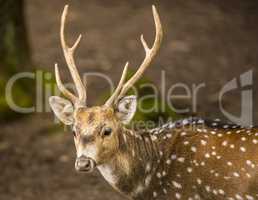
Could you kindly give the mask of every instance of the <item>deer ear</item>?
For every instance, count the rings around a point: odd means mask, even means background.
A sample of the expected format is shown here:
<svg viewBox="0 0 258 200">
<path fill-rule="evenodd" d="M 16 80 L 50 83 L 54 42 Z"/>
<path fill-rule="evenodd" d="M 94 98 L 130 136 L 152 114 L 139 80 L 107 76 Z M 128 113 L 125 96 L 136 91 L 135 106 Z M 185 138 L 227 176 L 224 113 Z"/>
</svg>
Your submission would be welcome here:
<svg viewBox="0 0 258 200">
<path fill-rule="evenodd" d="M 127 96 L 119 100 L 118 105 L 117 103 L 116 114 L 119 119 L 120 119 L 123 124 L 128 124 L 132 119 L 136 111 L 137 105 L 137 100 L 136 96 L 132 95 L 133 96 Z"/>
<path fill-rule="evenodd" d="M 58 119 L 66 125 L 72 125 L 73 123 L 73 118 L 74 108 L 71 102 L 63 98 L 57 96 L 53 96 L 49 98 L 49 103 L 54 113 Z"/>
</svg>

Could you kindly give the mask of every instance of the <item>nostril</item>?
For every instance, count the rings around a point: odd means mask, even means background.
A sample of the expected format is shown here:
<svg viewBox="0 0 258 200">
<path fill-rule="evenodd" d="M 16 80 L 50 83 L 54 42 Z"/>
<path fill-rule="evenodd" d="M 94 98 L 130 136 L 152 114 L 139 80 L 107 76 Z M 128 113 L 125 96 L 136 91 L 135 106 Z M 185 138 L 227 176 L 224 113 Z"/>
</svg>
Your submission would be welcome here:
<svg viewBox="0 0 258 200">
<path fill-rule="evenodd" d="M 90 160 L 87 160 L 85 163 L 85 168 L 87 168 L 87 169 L 91 167 L 91 164 Z"/>
</svg>

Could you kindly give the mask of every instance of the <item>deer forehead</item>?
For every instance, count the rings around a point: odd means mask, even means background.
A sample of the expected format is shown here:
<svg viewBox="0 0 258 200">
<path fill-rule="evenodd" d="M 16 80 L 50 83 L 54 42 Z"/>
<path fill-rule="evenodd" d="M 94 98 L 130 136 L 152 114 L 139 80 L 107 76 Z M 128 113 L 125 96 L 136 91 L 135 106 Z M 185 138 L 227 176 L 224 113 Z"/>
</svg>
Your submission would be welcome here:
<svg viewBox="0 0 258 200">
<path fill-rule="evenodd" d="M 96 107 L 88 108 L 84 107 L 86 108 L 79 108 L 75 113 L 75 117 L 74 115 L 75 121 L 75 125 L 78 127 L 85 127 L 83 126 L 93 127 L 101 123 L 106 124 L 104 123 L 113 122 L 115 119 L 114 111 L 112 108 L 102 107 Z"/>
</svg>

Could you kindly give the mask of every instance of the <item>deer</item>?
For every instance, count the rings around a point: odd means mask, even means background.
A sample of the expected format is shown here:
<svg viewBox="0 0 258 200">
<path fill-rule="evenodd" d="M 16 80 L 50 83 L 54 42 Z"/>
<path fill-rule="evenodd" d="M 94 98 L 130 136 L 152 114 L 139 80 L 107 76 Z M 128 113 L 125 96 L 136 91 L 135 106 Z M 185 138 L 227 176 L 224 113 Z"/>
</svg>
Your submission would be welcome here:
<svg viewBox="0 0 258 200">
<path fill-rule="evenodd" d="M 81 34 L 73 45 L 69 47 L 65 39 L 65 24 L 68 12 L 68 5 L 66 5 L 62 15 L 60 32 L 61 44 L 66 62 L 76 88 L 77 96 L 66 88 L 61 80 L 58 65 L 55 63 L 55 73 L 57 85 L 64 97 L 52 96 L 48 100 L 54 113 L 61 122 L 72 128 L 76 154 L 75 169 L 80 172 L 86 172 L 90 173 L 97 169 L 108 183 L 117 191 L 129 199 L 138 200 L 150 200 L 154 199 L 167 200 L 253 200 L 258 199 L 258 154 L 258 127 L 236 125 L 232 123 L 224 123 L 219 120 L 208 120 L 196 117 L 188 118 L 166 123 L 159 127 L 147 130 L 135 130 L 127 127 L 136 112 L 137 99 L 135 95 L 126 96 L 129 89 L 141 78 L 160 48 L 163 35 L 162 27 L 159 15 L 154 5 L 152 7 L 156 33 L 153 45 L 150 48 L 141 34 L 141 41 L 145 51 L 145 58 L 134 75 L 126 82 L 126 76 L 129 63 L 125 64 L 119 83 L 110 98 L 101 106 L 88 107 L 86 103 L 87 97 L 86 88 L 81 79 L 74 60 L 74 53 L 81 39 Z"/>
</svg>

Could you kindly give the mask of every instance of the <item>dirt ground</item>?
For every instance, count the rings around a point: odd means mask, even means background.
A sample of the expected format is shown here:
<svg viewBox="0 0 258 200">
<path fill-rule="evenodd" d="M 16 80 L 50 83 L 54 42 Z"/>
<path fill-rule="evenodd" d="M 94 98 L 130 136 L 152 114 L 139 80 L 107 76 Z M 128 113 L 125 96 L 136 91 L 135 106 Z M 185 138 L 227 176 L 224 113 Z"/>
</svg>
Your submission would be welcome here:
<svg viewBox="0 0 258 200">
<path fill-rule="evenodd" d="M 53 71 L 53 63 L 58 62 L 63 68 L 62 76 L 67 80 L 70 78 L 64 63 L 58 35 L 59 29 L 60 15 L 64 5 L 69 1 L 70 7 L 69 23 L 67 33 L 70 43 L 81 32 L 84 36 L 80 48 L 77 52 L 76 59 L 81 72 L 102 72 L 113 78 L 117 82 L 120 76 L 125 61 L 129 60 L 132 68 L 136 68 L 144 57 L 144 52 L 138 37 L 143 33 L 150 44 L 154 35 L 154 28 L 151 10 L 151 4 L 155 3 L 160 14 L 163 23 L 165 36 L 160 53 L 146 75 L 158 85 L 160 85 L 161 70 L 165 70 L 167 86 L 180 82 L 190 85 L 194 84 L 205 83 L 206 87 L 198 97 L 198 115 L 209 117 L 222 117 L 216 99 L 220 88 L 227 82 L 245 72 L 252 69 L 254 73 L 254 83 L 252 87 L 254 94 L 254 123 L 258 124 L 258 86 L 257 82 L 258 72 L 258 3 L 254 1 L 227 0 L 229 1 L 204 1 L 200 0 L 190 1 L 173 0 L 151 1 L 135 1 L 115 0 L 111 1 L 89 0 L 66 1 L 62 0 L 27 0 L 26 13 L 34 61 L 39 68 L 49 71 Z M 83 200 L 117 199 L 124 199 L 112 189 L 97 172 L 93 174 L 79 174 L 75 172 L 74 167 L 75 152 L 72 136 L 69 131 L 58 129 L 53 129 L 53 115 L 48 113 L 39 113 L 14 122 L 3 124 L 0 136 L 0 200 L 63 200 L 70 199 Z M 100 94 L 94 91 L 102 91 L 108 86 L 93 78 L 88 82 L 89 104 L 93 105 Z M 228 110 L 238 113 L 241 99 L 240 93 L 236 92 L 226 98 L 225 105 Z M 190 100 L 187 104 L 192 105 Z"/>
</svg>

